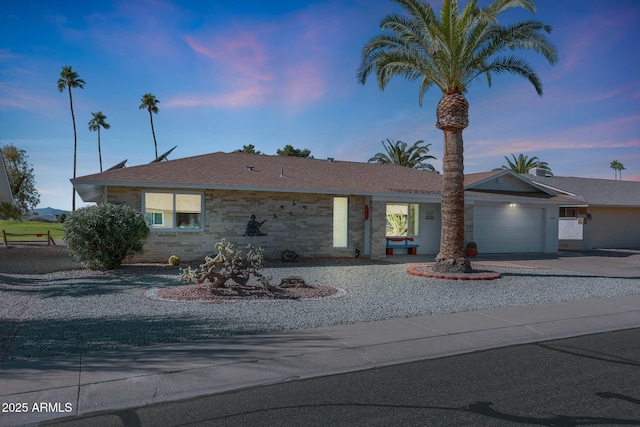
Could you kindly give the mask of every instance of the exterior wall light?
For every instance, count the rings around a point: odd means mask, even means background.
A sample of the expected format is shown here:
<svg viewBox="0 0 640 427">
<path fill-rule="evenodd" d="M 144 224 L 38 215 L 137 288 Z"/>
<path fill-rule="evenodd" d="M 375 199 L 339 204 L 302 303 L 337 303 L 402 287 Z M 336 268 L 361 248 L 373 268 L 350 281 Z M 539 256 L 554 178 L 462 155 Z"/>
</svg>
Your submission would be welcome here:
<svg viewBox="0 0 640 427">
<path fill-rule="evenodd" d="M 509 207 L 515 207 L 518 205 L 515 203 L 509 203 Z"/>
</svg>

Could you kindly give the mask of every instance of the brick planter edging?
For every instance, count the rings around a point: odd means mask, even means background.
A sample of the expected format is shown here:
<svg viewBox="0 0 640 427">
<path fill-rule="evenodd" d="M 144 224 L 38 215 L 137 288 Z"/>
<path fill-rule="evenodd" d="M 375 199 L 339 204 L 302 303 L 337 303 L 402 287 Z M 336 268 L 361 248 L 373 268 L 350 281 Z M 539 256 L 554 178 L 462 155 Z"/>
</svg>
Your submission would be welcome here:
<svg viewBox="0 0 640 427">
<path fill-rule="evenodd" d="M 431 272 L 431 265 L 418 265 L 408 267 L 407 272 L 412 275 L 439 279 L 456 280 L 493 280 L 501 277 L 501 274 L 497 272 L 487 271 L 480 271 L 469 273 L 447 273 Z"/>
</svg>

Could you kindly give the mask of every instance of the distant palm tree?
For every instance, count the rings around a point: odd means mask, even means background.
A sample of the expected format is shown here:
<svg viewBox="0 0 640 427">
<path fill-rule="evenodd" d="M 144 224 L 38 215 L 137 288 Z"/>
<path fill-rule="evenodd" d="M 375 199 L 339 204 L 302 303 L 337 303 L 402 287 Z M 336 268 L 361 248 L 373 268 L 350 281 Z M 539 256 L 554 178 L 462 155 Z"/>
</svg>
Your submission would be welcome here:
<svg viewBox="0 0 640 427">
<path fill-rule="evenodd" d="M 407 143 L 401 140 L 395 141 L 387 139 L 386 142 L 382 140 L 382 144 L 385 149 L 386 153 L 376 153 L 374 157 L 370 158 L 367 162 L 371 163 L 392 164 L 417 169 L 435 171 L 435 169 L 431 164 L 423 162 L 430 159 L 437 159 L 433 156 L 428 154 L 430 144 L 423 145 L 424 141 L 420 140 L 415 142 L 410 148 Z"/>
<path fill-rule="evenodd" d="M 92 113 L 92 118 L 88 123 L 90 131 L 98 131 L 98 148 L 99 156 L 100 172 L 102 172 L 101 142 L 100 141 L 100 129 L 102 128 L 106 129 L 110 129 L 110 124 L 106 123 L 106 116 L 100 111 L 96 113 Z"/>
<path fill-rule="evenodd" d="M 63 66 L 60 73 L 60 77 L 57 82 L 57 87 L 59 92 L 63 92 L 66 88 L 68 89 L 74 134 L 74 149 L 73 172 L 73 177 L 76 178 L 77 160 L 77 136 L 71 89 L 74 88 L 83 88 L 85 84 L 84 80 L 80 79 L 78 73 L 73 71 L 71 66 Z M 72 186 L 72 211 L 75 211 L 75 188 Z"/>
<path fill-rule="evenodd" d="M 542 95 L 542 85 L 535 71 L 527 61 L 511 54 L 516 49 L 530 49 L 540 54 L 553 65 L 558 59 L 557 50 L 546 38 L 552 27 L 538 21 L 526 20 L 507 26 L 499 25 L 497 17 L 507 10 L 519 7 L 535 14 L 535 0 L 495 0 L 485 8 L 479 8 L 476 0 L 469 0 L 463 10 L 459 11 L 458 0 L 442 0 L 439 19 L 428 3 L 417 0 L 395 0 L 409 15 L 388 14 L 380 23 L 382 33 L 368 41 L 363 49 L 357 78 L 363 85 L 372 73 L 376 74 L 379 88 L 383 90 L 394 75 L 413 81 L 420 81 L 418 100 L 421 106 L 424 93 L 435 84 L 443 93 L 438 105 L 436 126 L 444 132 L 443 184 L 441 207 L 442 219 L 440 252 L 432 269 L 439 272 L 471 272 L 471 266 L 464 252 L 464 179 L 462 130 L 468 126 L 468 103 L 464 95 L 470 83 L 480 76 L 485 76 L 490 87 L 493 74 L 509 73 L 524 77 L 532 84 L 538 94 Z"/>
<path fill-rule="evenodd" d="M 617 160 L 615 160 L 611 162 L 610 167 L 615 170 L 614 171 L 614 176 L 616 180 L 618 179 L 618 175 L 619 173 L 619 178 L 621 181 L 621 171 L 627 169 Z"/>
<path fill-rule="evenodd" d="M 529 158 L 525 155 L 521 154 L 517 157 L 513 154 L 510 155 L 513 157 L 513 162 L 505 156 L 508 165 L 503 165 L 501 169 L 506 169 L 511 170 L 520 174 L 524 174 L 528 173 L 530 169 L 537 168 L 545 170 L 547 175 L 554 176 L 547 162 L 540 161 L 536 156 Z"/>
<path fill-rule="evenodd" d="M 156 114 L 160 111 L 157 105 L 160 101 L 156 99 L 154 95 L 150 93 L 146 93 L 148 94 L 143 95 L 141 104 L 138 109 L 146 109 L 149 113 L 152 132 L 153 137 L 154 141 L 155 153 L 155 158 L 159 157 L 158 156 L 157 145 L 152 116 L 152 112 Z"/>
<path fill-rule="evenodd" d="M 617 174 L 619 161 L 615 160 L 610 163 L 610 168 L 614 170 L 614 180 L 617 180 Z"/>
</svg>

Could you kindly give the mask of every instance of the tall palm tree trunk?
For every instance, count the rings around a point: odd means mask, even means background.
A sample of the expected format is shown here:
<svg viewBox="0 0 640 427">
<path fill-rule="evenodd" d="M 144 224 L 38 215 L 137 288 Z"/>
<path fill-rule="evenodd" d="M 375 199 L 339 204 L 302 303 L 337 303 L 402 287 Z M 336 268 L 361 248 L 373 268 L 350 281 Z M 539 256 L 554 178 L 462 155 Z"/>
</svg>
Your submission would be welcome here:
<svg viewBox="0 0 640 427">
<path fill-rule="evenodd" d="M 468 103 L 462 93 L 458 92 L 444 94 L 438 105 L 436 126 L 444 132 L 443 183 L 442 191 L 441 214 L 442 218 L 440 251 L 436 258 L 433 270 L 437 272 L 460 273 L 467 273 L 472 271 L 471 265 L 464 252 L 464 176 L 462 131 L 468 124 Z"/>
<path fill-rule="evenodd" d="M 156 138 L 154 128 L 152 117 L 152 114 L 151 107 L 149 107 L 150 120 L 153 138 L 154 139 L 155 157 L 156 158 L 158 157 L 157 146 Z"/>
<path fill-rule="evenodd" d="M 70 101 L 70 106 L 72 118 L 73 127 L 74 135 L 74 149 L 73 170 L 73 178 L 76 179 L 77 159 L 77 135 L 75 119 L 72 98 L 71 87 L 68 85 L 68 89 Z M 72 186 L 72 211 L 75 211 L 76 209 L 75 187 Z"/>
<path fill-rule="evenodd" d="M 98 132 L 98 146 L 99 158 L 100 172 L 103 172 L 102 164 L 101 149 L 100 132 L 100 128 L 99 126 L 97 130 Z"/>
</svg>

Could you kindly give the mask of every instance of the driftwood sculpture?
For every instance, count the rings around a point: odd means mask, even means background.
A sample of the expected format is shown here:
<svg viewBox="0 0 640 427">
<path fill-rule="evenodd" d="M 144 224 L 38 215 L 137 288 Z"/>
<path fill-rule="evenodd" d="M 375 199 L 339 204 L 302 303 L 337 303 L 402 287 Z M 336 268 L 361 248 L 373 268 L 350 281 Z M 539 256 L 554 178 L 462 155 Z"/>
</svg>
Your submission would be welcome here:
<svg viewBox="0 0 640 427">
<path fill-rule="evenodd" d="M 220 288 L 231 287 L 227 284 L 230 279 L 240 286 L 246 286 L 251 276 L 256 277 L 261 285 L 265 287 L 269 287 L 269 278 L 261 274 L 264 267 L 264 258 L 262 248 L 256 248 L 248 244 L 246 256 L 240 251 L 233 250 L 233 244 L 227 243 L 224 239 L 219 243 L 214 244 L 219 253 L 214 257 L 205 257 L 205 263 L 200 265 L 199 269 L 192 269 L 189 267 L 181 270 L 180 280 L 184 282 L 190 283 L 195 280 L 199 284 L 209 280 L 214 288 Z"/>
</svg>

